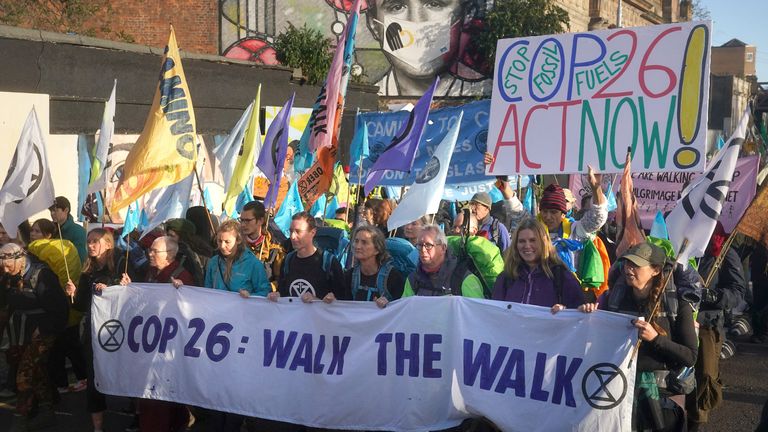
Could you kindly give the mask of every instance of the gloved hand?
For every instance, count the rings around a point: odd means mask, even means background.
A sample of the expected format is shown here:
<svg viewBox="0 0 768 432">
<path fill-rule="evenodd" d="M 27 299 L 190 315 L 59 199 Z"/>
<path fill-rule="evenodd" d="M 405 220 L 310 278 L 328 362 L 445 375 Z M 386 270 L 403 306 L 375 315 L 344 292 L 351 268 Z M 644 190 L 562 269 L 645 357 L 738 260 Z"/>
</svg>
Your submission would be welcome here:
<svg viewBox="0 0 768 432">
<path fill-rule="evenodd" d="M 708 304 L 713 305 L 711 304 L 716 304 L 720 301 L 722 294 L 718 291 L 714 289 L 702 289 L 702 303 Z"/>
</svg>

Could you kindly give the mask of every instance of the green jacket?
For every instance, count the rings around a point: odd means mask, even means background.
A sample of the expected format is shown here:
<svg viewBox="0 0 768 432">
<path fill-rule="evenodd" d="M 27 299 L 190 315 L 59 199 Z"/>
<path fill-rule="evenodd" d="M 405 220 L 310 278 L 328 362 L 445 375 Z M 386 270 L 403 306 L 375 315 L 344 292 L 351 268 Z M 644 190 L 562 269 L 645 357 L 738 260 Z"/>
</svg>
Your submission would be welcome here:
<svg viewBox="0 0 768 432">
<path fill-rule="evenodd" d="M 87 258 L 86 243 L 86 232 L 83 227 L 75 223 L 71 214 L 70 214 L 64 224 L 61 225 L 61 232 L 62 238 L 68 240 L 73 243 L 78 253 L 81 263 Z"/>
</svg>

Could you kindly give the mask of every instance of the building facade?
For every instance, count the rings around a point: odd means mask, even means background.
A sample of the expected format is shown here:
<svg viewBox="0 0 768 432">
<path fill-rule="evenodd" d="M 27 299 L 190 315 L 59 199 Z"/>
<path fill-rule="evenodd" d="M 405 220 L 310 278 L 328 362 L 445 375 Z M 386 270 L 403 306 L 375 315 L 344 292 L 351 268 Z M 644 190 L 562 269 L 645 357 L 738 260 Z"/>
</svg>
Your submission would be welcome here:
<svg viewBox="0 0 768 432">
<path fill-rule="evenodd" d="M 362 15 L 358 27 L 354 72 L 359 74 L 358 81 L 378 85 L 382 96 L 407 97 L 420 96 L 419 86 L 408 86 L 407 79 L 415 77 L 430 82 L 439 74 L 442 83 L 437 96 L 489 96 L 491 85 L 489 59 L 483 58 L 473 47 L 472 39 L 483 26 L 484 19 L 497 0 L 444 0 L 438 4 L 415 0 L 361 0 Z M 289 23 L 299 27 L 305 24 L 320 31 L 336 42 L 343 29 L 354 0 L 185 0 L 167 1 L 145 0 L 110 0 L 109 7 L 97 14 L 91 21 L 109 23 L 104 26 L 95 26 L 97 37 L 126 40 L 142 45 L 161 47 L 166 43 L 169 25 L 174 25 L 180 49 L 190 52 L 217 55 L 269 65 L 277 64 L 272 44 L 274 37 L 286 29 Z M 569 13 L 570 31 L 577 32 L 617 27 L 621 14 L 621 25 L 625 27 L 641 26 L 690 20 L 691 13 L 690 0 L 567 0 L 555 0 L 557 4 Z M 416 37 L 425 37 L 430 42 L 403 54 L 385 47 L 385 27 L 393 24 L 411 28 Z"/>
</svg>

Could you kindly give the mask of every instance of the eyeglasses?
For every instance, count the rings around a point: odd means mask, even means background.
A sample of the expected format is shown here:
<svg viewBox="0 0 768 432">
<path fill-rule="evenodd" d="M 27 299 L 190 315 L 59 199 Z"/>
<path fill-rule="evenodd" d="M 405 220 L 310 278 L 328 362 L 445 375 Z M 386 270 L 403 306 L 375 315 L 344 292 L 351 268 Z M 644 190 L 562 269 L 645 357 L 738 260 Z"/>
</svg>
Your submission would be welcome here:
<svg viewBox="0 0 768 432">
<path fill-rule="evenodd" d="M 149 252 L 149 253 L 158 254 L 163 252 L 167 252 L 167 250 L 150 249 Z"/>
<path fill-rule="evenodd" d="M 415 246 L 418 249 L 422 249 L 422 248 L 428 251 L 430 251 L 438 244 L 428 243 L 416 243 Z"/>
<path fill-rule="evenodd" d="M 249 218 L 242 217 L 238 218 L 239 222 L 244 223 L 249 223 L 256 220 L 256 218 Z"/>
</svg>

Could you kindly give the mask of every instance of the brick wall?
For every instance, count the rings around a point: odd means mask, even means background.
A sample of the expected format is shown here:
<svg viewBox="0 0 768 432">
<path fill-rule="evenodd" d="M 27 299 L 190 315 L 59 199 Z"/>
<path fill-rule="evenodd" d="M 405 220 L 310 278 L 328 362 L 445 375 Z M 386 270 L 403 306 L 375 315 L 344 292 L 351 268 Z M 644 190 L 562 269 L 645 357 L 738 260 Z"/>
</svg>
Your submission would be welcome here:
<svg viewBox="0 0 768 432">
<path fill-rule="evenodd" d="M 114 40 L 119 39 L 117 33 L 121 32 L 132 37 L 134 42 L 138 44 L 161 47 L 167 43 L 170 25 L 174 25 L 177 41 L 180 49 L 191 52 L 218 55 L 218 4 L 217 0 L 111 0 L 112 11 L 109 17 L 111 34 L 100 33 L 96 36 Z M 103 16 L 97 16 L 94 20 L 103 19 Z"/>
<path fill-rule="evenodd" d="M 711 73 L 715 75 L 727 75 L 744 76 L 755 75 L 755 64 L 756 48 L 753 46 L 744 46 L 740 47 L 712 47 L 711 69 Z M 747 62 L 747 56 L 750 52 L 752 56 L 752 61 Z"/>
<path fill-rule="evenodd" d="M 590 19 L 589 12 L 590 0 L 558 0 L 557 4 L 568 12 L 570 20 L 570 32 L 583 32 L 588 30 Z"/>
</svg>

